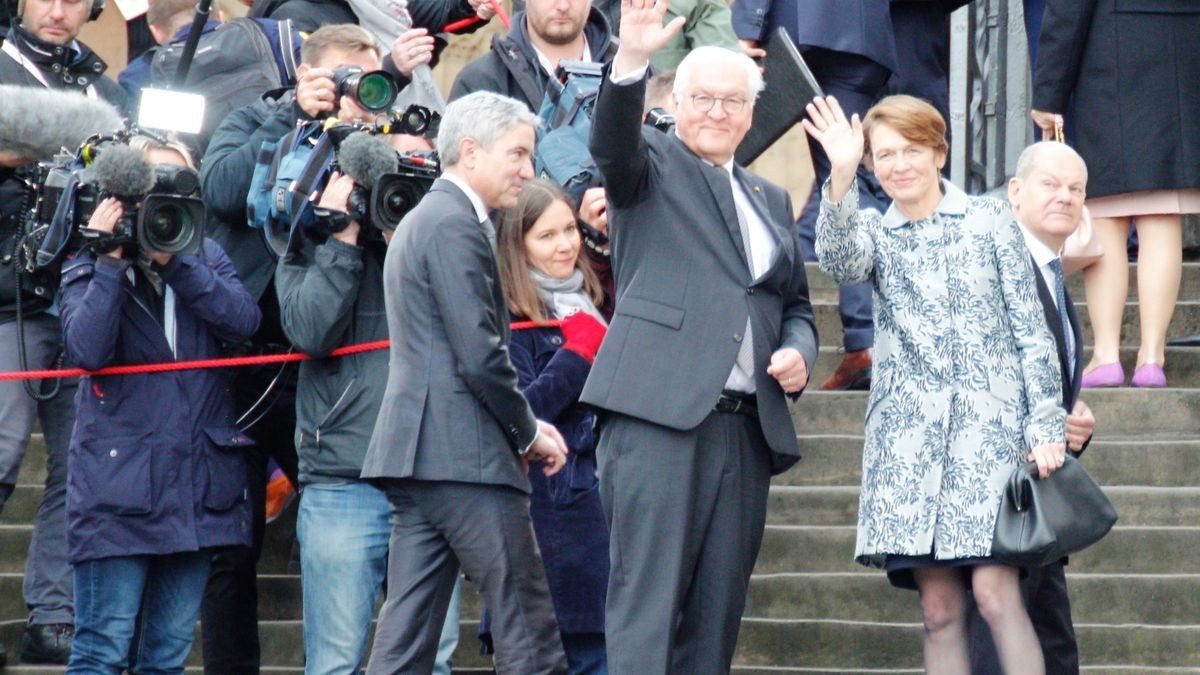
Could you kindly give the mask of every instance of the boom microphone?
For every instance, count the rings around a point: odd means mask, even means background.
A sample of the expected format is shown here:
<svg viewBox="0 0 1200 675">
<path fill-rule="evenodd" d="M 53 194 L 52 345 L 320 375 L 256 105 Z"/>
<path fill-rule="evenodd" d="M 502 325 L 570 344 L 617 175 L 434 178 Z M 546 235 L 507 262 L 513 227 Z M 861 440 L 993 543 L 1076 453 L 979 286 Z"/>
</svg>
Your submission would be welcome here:
<svg viewBox="0 0 1200 675">
<path fill-rule="evenodd" d="M 373 189 L 383 175 L 398 171 L 399 165 L 397 152 L 378 136 L 362 132 L 354 132 L 341 142 L 337 155 L 339 167 L 358 185 L 367 190 Z"/>
<path fill-rule="evenodd" d="M 140 151 L 126 145 L 117 143 L 107 143 L 100 146 L 97 157 L 92 167 L 96 183 L 103 192 L 123 197 L 141 196 L 149 193 L 155 184 L 155 175 L 153 167 L 149 164 Z"/>
<path fill-rule="evenodd" d="M 64 148 L 73 152 L 91 135 L 115 132 L 123 128 L 123 121 L 116 108 L 105 102 L 93 99 L 78 92 L 0 84 L 0 151 L 35 161 L 47 161 Z"/>
</svg>

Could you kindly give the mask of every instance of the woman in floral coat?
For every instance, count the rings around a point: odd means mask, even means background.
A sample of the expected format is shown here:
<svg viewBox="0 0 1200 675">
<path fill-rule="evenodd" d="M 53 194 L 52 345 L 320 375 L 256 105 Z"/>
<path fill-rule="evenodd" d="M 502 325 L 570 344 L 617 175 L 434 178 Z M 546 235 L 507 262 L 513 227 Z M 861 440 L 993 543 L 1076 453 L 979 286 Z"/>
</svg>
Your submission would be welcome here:
<svg viewBox="0 0 1200 675">
<path fill-rule="evenodd" d="M 847 121 L 835 99 L 815 99 L 804 127 L 823 145 L 833 164 L 818 220 L 816 246 L 821 267 L 840 284 L 873 283 L 876 332 L 873 381 L 867 414 L 856 557 L 863 564 L 885 567 L 893 585 L 919 589 L 926 629 L 925 656 L 928 673 L 969 673 L 965 622 L 968 586 L 991 629 L 1006 672 L 1038 675 L 1044 672 L 1038 641 L 1020 598 L 1018 570 L 990 559 L 992 535 L 1004 484 L 1015 467 L 1034 459 L 1043 477 L 1061 465 L 1065 452 L 1060 373 L 1053 340 L 1036 293 L 1032 266 L 1021 234 L 1005 204 L 967 196 L 939 175 L 946 158 L 945 122 L 931 105 L 909 96 L 892 96 L 874 106 L 861 124 L 856 116 Z M 854 172 L 863 156 L 894 203 L 885 214 L 857 208 Z"/>
</svg>

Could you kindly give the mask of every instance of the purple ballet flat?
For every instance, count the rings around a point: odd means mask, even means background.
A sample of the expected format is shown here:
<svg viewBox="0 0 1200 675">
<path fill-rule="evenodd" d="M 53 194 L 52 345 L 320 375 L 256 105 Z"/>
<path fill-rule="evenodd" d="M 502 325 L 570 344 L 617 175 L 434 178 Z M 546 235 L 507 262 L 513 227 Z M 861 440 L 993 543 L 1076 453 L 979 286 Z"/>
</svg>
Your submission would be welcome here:
<svg viewBox="0 0 1200 675">
<path fill-rule="evenodd" d="M 1161 365 L 1154 363 L 1145 363 L 1137 368 L 1132 378 L 1131 384 L 1133 387 L 1146 388 L 1162 388 L 1167 386 L 1167 380 L 1163 369 Z"/>
<path fill-rule="evenodd" d="M 1125 375 L 1123 368 L 1119 362 L 1102 365 L 1083 375 L 1080 386 L 1086 388 L 1119 387 L 1124 385 Z"/>
</svg>

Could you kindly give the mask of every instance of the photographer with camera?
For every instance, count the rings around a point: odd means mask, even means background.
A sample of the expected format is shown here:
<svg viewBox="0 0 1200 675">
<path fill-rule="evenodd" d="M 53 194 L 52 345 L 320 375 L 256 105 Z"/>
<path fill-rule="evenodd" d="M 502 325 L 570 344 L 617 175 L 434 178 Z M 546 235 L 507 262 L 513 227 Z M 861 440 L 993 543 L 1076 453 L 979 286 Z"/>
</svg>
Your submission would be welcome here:
<svg viewBox="0 0 1200 675">
<path fill-rule="evenodd" d="M 26 564 L 23 586 L 24 602 L 31 612 L 22 638 L 21 661 L 28 663 L 65 664 L 70 654 L 74 616 L 70 569 L 66 561 L 65 519 L 66 453 L 74 417 L 74 378 L 51 382 L 0 382 L 0 511 L 13 491 L 36 416 L 40 421 L 48 449 L 47 476 Z M 104 0 L 24 0 L 18 3 L 16 23 L 0 39 L 0 83 L 69 91 L 122 106 L 125 98 L 122 89 L 104 76 L 105 62 L 76 38 L 85 23 L 99 15 Z M 57 316 L 50 311 L 57 280 L 52 274 L 29 275 L 19 271 L 18 236 L 22 208 L 26 205 L 25 188 L 16 169 L 37 159 L 0 144 L 0 345 L 0 371 L 52 368 L 61 353 L 61 328 Z M 21 101 L 4 100 L 2 104 L 10 113 L 43 117 L 59 122 L 69 117 L 64 110 L 24 109 Z M 0 667 L 6 660 L 5 648 L 0 644 Z"/>
<path fill-rule="evenodd" d="M 339 346 L 388 339 L 383 286 L 383 261 L 396 223 L 361 223 L 349 214 L 352 191 L 360 188 L 350 176 L 334 172 L 327 183 L 317 207 L 318 227 L 326 237 L 306 236 L 280 261 L 275 277 L 284 332 L 297 349 L 315 358 L 300 365 L 296 412 L 296 437 L 302 490 L 297 526 L 301 555 L 305 660 L 308 673 L 348 673 L 361 671 L 374 609 L 386 573 L 392 513 L 385 491 L 359 478 L 387 381 L 388 353 L 380 349 L 337 358 L 323 358 Z M 380 137 L 372 138 L 385 154 L 396 154 Z"/>
<path fill-rule="evenodd" d="M 76 636 L 68 672 L 180 672 L 190 650 L 213 550 L 250 544 L 244 447 L 252 442 L 236 428 L 229 369 L 198 369 L 160 373 L 84 376 L 78 399 L 77 421 L 69 455 L 68 541 L 76 592 Z M 86 226 L 89 243 L 63 265 L 61 293 L 63 339 L 69 363 L 92 371 L 109 366 L 216 358 L 248 338 L 258 326 L 261 314 L 237 277 L 228 258 L 214 241 L 202 240 L 195 254 L 176 254 L 144 248 L 150 234 L 140 230 L 169 231 L 175 210 L 149 214 L 149 197 L 140 193 L 103 198 L 95 207 Z M 186 165 L 186 148 L 135 136 L 128 143 L 154 164 Z M 97 164 L 120 148 L 101 146 Z M 148 166 L 150 186 L 157 182 Z"/>
<path fill-rule="evenodd" d="M 274 280 L 276 260 L 264 241 L 263 232 L 248 225 L 246 201 L 262 142 L 276 141 L 304 122 L 335 115 L 344 120 L 370 121 L 374 116 L 355 101 L 349 80 L 357 79 L 361 93 L 363 81 L 381 66 L 381 51 L 374 36 L 359 26 L 343 24 L 323 27 L 311 34 L 303 44 L 296 89 L 269 93 L 253 105 L 233 111 L 215 131 L 204 158 L 200 176 L 204 201 L 216 218 L 210 220 L 210 233 L 229 254 L 240 277 L 263 311 L 263 325 L 251 341 L 251 351 L 262 353 L 286 352 L 292 346 L 280 323 L 280 312 Z M 256 565 L 262 547 L 267 457 L 272 456 L 294 484 L 298 484 L 296 449 L 293 436 L 296 425 L 296 367 L 239 368 L 233 388 L 239 411 L 251 411 L 246 419 L 258 421 L 246 431 L 258 443 L 250 454 L 250 493 L 254 510 L 252 550 L 221 553 L 215 561 L 203 611 L 205 668 L 209 671 L 234 674 L 259 672 Z"/>
</svg>

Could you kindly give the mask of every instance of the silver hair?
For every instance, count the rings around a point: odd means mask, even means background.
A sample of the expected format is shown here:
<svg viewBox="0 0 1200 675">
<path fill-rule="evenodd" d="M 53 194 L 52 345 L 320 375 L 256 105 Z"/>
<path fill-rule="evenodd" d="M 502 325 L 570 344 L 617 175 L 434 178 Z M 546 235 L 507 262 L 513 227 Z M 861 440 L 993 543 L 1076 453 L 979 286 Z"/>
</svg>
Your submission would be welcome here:
<svg viewBox="0 0 1200 675">
<path fill-rule="evenodd" d="M 1083 166 L 1085 183 L 1088 176 L 1086 163 L 1076 150 L 1065 144 L 1054 141 L 1040 141 L 1027 146 L 1019 156 L 1017 160 L 1014 177 L 1023 180 L 1043 161 L 1044 151 L 1052 147 L 1060 147 L 1076 158 Z"/>
<path fill-rule="evenodd" d="M 716 46 L 701 46 L 690 51 L 679 64 L 676 70 L 673 91 L 677 96 L 682 96 L 690 85 L 694 72 L 705 67 L 718 64 L 728 64 L 740 66 L 745 71 L 747 90 L 753 102 L 765 87 L 762 75 L 757 64 L 743 53 Z"/>
<path fill-rule="evenodd" d="M 472 138 L 486 149 L 490 149 L 497 140 L 511 129 L 522 124 L 538 129 L 539 119 L 523 102 L 491 92 L 478 91 L 448 103 L 441 119 L 436 144 L 437 151 L 442 164 L 447 167 L 456 165 L 460 159 L 459 144 L 465 138 Z"/>
</svg>

